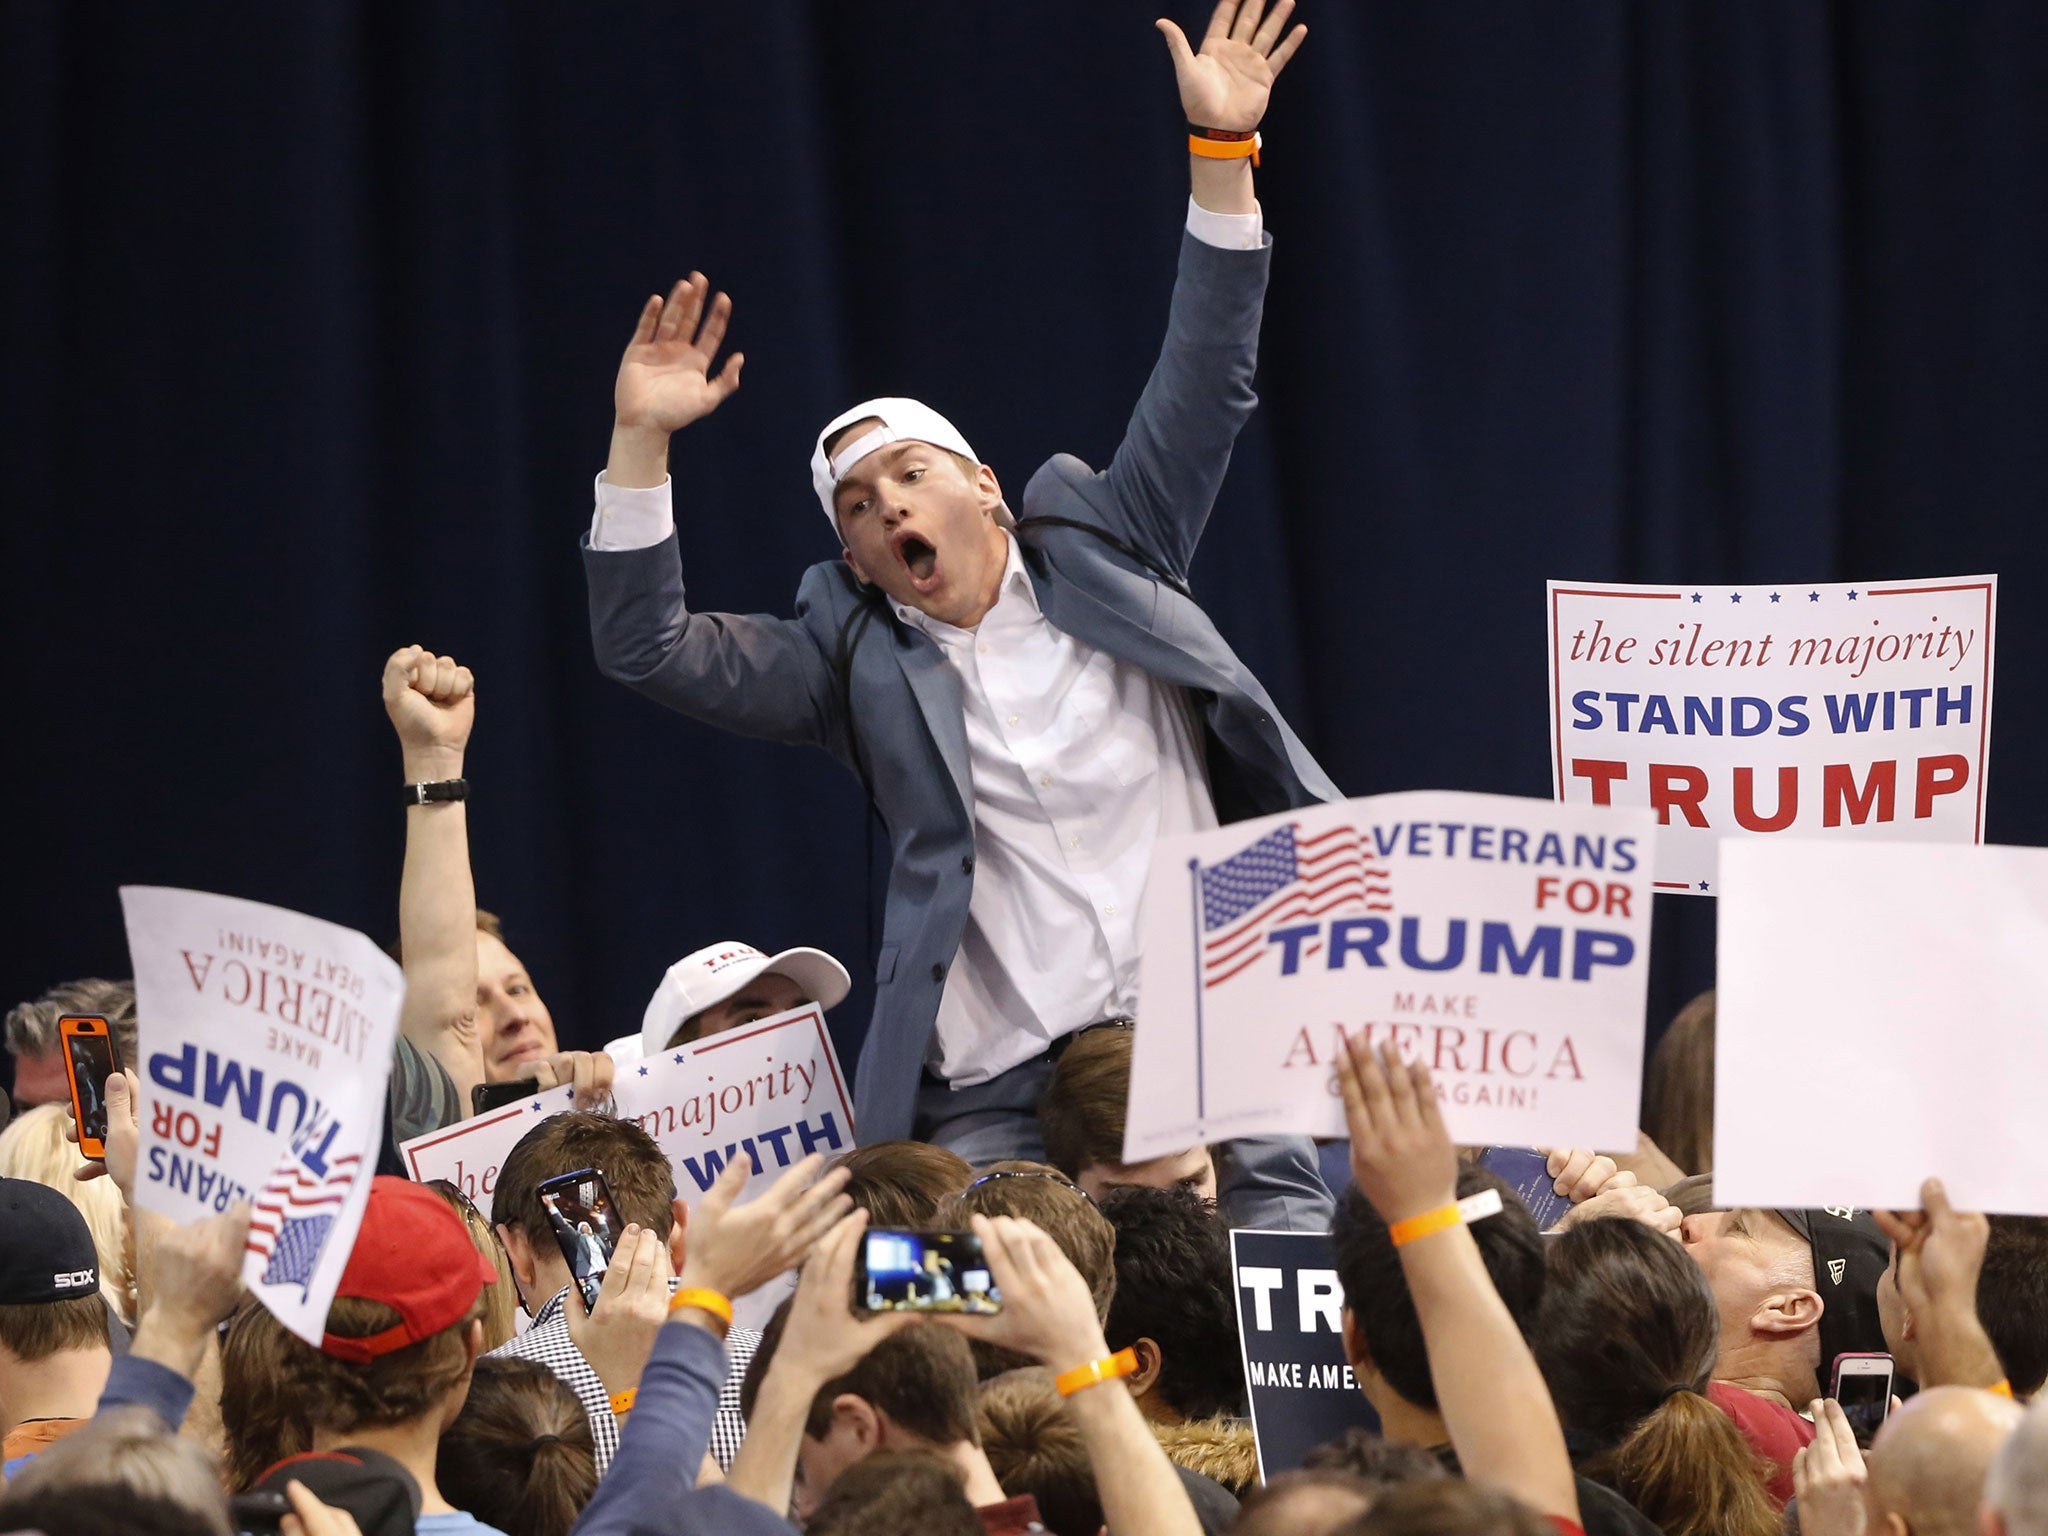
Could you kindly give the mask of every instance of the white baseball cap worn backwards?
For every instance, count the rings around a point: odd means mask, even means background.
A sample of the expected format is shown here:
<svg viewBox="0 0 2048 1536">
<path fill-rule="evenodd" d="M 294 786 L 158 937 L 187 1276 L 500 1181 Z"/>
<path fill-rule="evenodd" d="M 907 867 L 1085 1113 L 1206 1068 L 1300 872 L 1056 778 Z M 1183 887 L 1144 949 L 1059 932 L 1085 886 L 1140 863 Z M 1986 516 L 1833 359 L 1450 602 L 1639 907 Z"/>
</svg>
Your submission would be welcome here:
<svg viewBox="0 0 2048 1536">
<path fill-rule="evenodd" d="M 900 441 L 925 442 L 980 464 L 981 460 L 959 430 L 947 418 L 918 400 L 898 397 L 884 397 L 867 400 L 835 417 L 818 435 L 811 461 L 812 483 L 825 514 L 837 534 L 838 526 L 833 501 L 836 486 L 858 462 L 877 450 Z M 852 423 L 870 419 L 880 422 L 827 458 L 824 444 Z M 1014 521 L 1005 503 L 996 513 L 997 521 L 1006 528 L 1014 528 Z"/>
</svg>

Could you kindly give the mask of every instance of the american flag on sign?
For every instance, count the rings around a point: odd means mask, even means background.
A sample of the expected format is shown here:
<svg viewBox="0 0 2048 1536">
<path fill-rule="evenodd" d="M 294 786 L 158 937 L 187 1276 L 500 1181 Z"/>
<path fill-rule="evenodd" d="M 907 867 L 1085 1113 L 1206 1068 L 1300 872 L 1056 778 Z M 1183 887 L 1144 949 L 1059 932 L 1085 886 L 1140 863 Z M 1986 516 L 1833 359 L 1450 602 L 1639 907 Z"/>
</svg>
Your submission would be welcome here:
<svg viewBox="0 0 2048 1536">
<path fill-rule="evenodd" d="M 262 1279 L 267 1284 L 275 1280 L 308 1287 L 326 1238 L 349 1195 L 363 1161 L 359 1155 L 340 1156 L 327 1165 L 325 1175 L 308 1168 L 298 1153 L 287 1149 L 276 1172 L 254 1198 L 247 1248 L 270 1262 Z"/>
<path fill-rule="evenodd" d="M 1338 826 L 1310 839 L 1300 838 L 1297 824 L 1289 823 L 1219 863 L 1197 868 L 1202 935 L 1202 987 L 1209 990 L 1252 967 L 1269 948 L 1266 935 L 1276 926 L 1348 907 L 1369 911 L 1391 911 L 1388 870 L 1366 864 L 1364 842 L 1355 826 Z M 1320 948 L 1319 944 L 1304 950 L 1304 957 Z"/>
<path fill-rule="evenodd" d="M 260 1282 L 267 1284 L 296 1284 L 308 1290 L 327 1235 L 337 1218 L 329 1213 L 309 1217 L 285 1219 Z"/>
</svg>

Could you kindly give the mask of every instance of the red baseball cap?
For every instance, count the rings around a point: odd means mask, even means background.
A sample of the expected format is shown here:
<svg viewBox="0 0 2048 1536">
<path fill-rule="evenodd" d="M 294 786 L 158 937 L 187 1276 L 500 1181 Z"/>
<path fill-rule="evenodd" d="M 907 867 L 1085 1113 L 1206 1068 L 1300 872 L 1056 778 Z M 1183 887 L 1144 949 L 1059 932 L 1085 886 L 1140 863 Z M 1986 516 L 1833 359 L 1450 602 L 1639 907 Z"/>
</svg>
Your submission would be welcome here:
<svg viewBox="0 0 2048 1536">
<path fill-rule="evenodd" d="M 498 1279 L 495 1266 L 478 1251 L 461 1219 L 436 1193 L 405 1179 L 378 1175 L 373 1182 L 355 1243 L 335 1295 L 381 1302 L 400 1313 L 401 1322 L 376 1334 L 357 1338 L 325 1332 L 320 1349 L 327 1355 L 360 1364 L 424 1340 L 462 1320 L 484 1288 Z"/>
</svg>

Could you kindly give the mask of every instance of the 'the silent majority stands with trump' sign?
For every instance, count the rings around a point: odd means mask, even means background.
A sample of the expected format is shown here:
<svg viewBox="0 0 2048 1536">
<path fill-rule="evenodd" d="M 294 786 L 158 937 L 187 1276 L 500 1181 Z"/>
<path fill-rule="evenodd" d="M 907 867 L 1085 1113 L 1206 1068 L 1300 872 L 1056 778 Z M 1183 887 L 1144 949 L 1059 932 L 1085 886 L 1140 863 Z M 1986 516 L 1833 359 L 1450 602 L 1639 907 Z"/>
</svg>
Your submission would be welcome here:
<svg viewBox="0 0 2048 1536">
<path fill-rule="evenodd" d="M 1636 1143 L 1655 822 L 1648 812 L 1456 792 L 1413 792 L 1349 800 L 1161 841 L 1146 890 L 1140 1015 L 1124 1156 L 1134 1162 L 1216 1139 L 1263 1134 L 1344 1135 L 1333 1062 L 1346 1037 L 1392 1042 L 1434 1071 L 1450 1129 L 1459 1143 L 1630 1148 Z"/>
<path fill-rule="evenodd" d="M 1648 807 L 1658 817 L 1657 889 L 1699 895 L 1718 894 L 1717 851 L 1721 837 L 1784 832 L 1830 838 L 1981 843 L 1992 690 L 1996 577 L 1981 576 L 1865 584 L 1683 588 L 1551 582 L 1548 591 L 1554 795 L 1570 803 Z"/>
</svg>

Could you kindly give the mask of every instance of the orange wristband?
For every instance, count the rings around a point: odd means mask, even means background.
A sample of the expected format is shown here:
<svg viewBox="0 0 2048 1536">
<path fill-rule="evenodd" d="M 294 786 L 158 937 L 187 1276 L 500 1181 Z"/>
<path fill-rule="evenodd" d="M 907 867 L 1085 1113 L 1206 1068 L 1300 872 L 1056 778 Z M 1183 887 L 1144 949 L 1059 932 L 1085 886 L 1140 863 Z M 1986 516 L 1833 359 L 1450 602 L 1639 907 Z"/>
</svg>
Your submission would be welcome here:
<svg viewBox="0 0 2048 1536">
<path fill-rule="evenodd" d="M 1064 1397 L 1095 1384 L 1133 1374 L 1138 1370 L 1138 1362 L 1133 1348 L 1125 1348 L 1108 1357 L 1079 1366 L 1062 1373 L 1055 1378 L 1055 1386 L 1060 1396 Z"/>
<path fill-rule="evenodd" d="M 1987 1389 L 1992 1393 L 2013 1400 L 2014 1394 L 2008 1378 L 2001 1380 Z"/>
<path fill-rule="evenodd" d="M 730 1299 L 717 1291 L 701 1287 L 692 1287 L 677 1291 L 671 1299 L 668 1309 L 670 1313 L 689 1307 L 700 1309 L 717 1317 L 729 1328 L 733 1322 L 733 1309 Z"/>
<path fill-rule="evenodd" d="M 609 1396 L 609 1406 L 615 1417 L 624 1417 L 631 1411 L 637 1395 L 637 1388 L 630 1388 Z"/>
<path fill-rule="evenodd" d="M 1217 140 L 1189 134 L 1189 152 L 1198 157 L 1213 159 L 1234 159 L 1249 158 L 1255 167 L 1261 164 L 1262 139 L 1256 134 L 1241 140 Z"/>
<path fill-rule="evenodd" d="M 1454 1226 L 1466 1224 L 1500 1212 L 1503 1207 L 1498 1190 L 1484 1190 L 1479 1193 L 1392 1224 L 1389 1234 L 1393 1246 L 1398 1247 Z"/>
</svg>

